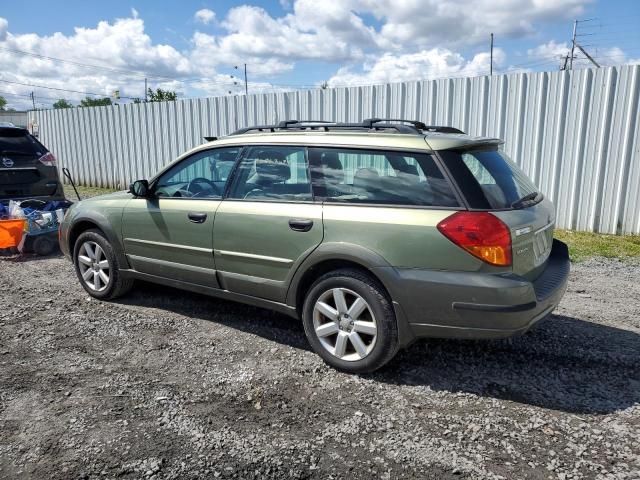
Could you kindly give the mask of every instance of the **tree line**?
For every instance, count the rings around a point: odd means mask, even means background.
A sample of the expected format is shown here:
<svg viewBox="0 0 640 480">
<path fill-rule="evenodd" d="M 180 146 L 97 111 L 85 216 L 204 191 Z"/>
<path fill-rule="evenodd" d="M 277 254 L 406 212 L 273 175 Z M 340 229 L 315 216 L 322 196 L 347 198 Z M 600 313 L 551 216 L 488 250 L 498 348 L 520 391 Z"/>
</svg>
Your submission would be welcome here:
<svg viewBox="0 0 640 480">
<path fill-rule="evenodd" d="M 132 103 L 158 102 L 169 101 L 173 101 L 177 100 L 177 94 L 175 91 L 165 90 L 159 88 L 154 91 L 150 87 L 147 92 L 147 99 L 134 98 Z M 86 107 L 107 106 L 115 104 L 110 97 L 94 98 L 88 96 L 81 100 L 78 107 Z M 75 107 L 69 100 L 62 98 L 53 103 L 53 108 L 58 109 L 73 108 Z M 15 111 L 14 109 L 6 107 L 7 101 L 4 97 L 0 96 L 0 111 Z"/>
<path fill-rule="evenodd" d="M 175 91 L 165 90 L 158 88 L 154 91 L 150 87 L 147 92 L 147 96 L 146 100 L 139 98 L 134 98 L 132 103 L 158 102 L 169 101 L 173 101 L 177 100 L 177 94 Z M 95 98 L 87 97 L 80 101 L 79 107 L 85 107 L 108 106 L 114 104 L 110 97 Z M 65 99 L 60 99 L 53 103 L 53 108 L 56 109 L 72 108 L 75 106 Z"/>
</svg>

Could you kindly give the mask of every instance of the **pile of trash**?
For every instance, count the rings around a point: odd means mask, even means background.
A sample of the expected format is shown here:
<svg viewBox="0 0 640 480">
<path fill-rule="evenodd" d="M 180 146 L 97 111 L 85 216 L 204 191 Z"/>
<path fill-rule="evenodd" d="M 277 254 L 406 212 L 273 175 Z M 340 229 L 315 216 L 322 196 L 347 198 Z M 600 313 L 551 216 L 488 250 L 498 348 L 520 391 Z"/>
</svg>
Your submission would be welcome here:
<svg viewBox="0 0 640 480">
<path fill-rule="evenodd" d="M 0 255 L 12 255 L 18 253 L 28 253 L 33 252 L 39 255 L 48 255 L 54 252 L 58 247 L 58 229 L 71 202 L 67 201 L 53 201 L 27 200 L 20 202 L 11 200 L 8 205 L 0 204 Z"/>
</svg>

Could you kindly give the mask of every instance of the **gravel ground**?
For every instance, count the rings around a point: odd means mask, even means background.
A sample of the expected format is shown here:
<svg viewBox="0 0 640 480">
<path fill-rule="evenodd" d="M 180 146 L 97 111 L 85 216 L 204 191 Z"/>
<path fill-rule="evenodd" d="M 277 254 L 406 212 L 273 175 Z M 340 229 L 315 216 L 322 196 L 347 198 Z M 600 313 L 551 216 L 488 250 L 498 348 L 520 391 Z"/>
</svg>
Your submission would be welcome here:
<svg viewBox="0 0 640 480">
<path fill-rule="evenodd" d="M 568 293 L 554 316 L 523 337 L 499 342 L 425 341 L 414 345 L 377 374 L 359 377 L 339 373 L 325 366 L 309 349 L 300 324 L 286 317 L 251 307 L 144 284 L 122 300 L 108 304 L 88 298 L 75 279 L 70 263 L 61 258 L 0 260 L 0 478 L 375 478 L 533 478 L 640 478 L 640 263 L 594 260 L 574 266 Z"/>
</svg>

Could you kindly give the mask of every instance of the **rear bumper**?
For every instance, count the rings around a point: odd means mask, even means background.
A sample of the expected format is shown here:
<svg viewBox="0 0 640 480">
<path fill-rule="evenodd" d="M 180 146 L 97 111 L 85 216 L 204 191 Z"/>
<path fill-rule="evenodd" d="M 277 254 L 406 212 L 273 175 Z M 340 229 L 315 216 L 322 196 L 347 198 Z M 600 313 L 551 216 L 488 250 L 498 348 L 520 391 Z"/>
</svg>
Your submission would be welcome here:
<svg viewBox="0 0 640 480">
<path fill-rule="evenodd" d="M 514 274 L 491 274 L 471 272 L 452 272 L 411 269 L 377 269 L 393 298 L 397 302 L 396 313 L 405 317 L 413 338 L 426 337 L 484 339 L 504 338 L 524 333 L 537 322 L 551 313 L 560 301 L 566 290 L 570 266 L 567 245 L 555 239 L 545 270 L 533 283 Z"/>
</svg>

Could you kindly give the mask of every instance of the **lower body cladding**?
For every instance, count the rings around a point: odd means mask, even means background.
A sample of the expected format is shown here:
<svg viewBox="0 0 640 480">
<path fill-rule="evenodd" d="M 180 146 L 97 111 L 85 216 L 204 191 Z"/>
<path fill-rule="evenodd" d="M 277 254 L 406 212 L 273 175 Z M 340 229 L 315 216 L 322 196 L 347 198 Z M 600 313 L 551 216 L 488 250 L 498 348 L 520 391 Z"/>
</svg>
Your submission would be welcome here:
<svg viewBox="0 0 640 480">
<path fill-rule="evenodd" d="M 532 282 L 514 274 L 491 274 L 471 272 L 454 272 L 408 269 L 374 268 L 375 272 L 383 279 L 393 297 L 400 330 L 400 344 L 405 345 L 417 338 L 430 337 L 468 339 L 499 339 L 522 334 L 553 311 L 566 291 L 570 266 L 567 245 L 555 239 L 545 270 Z"/>
</svg>

